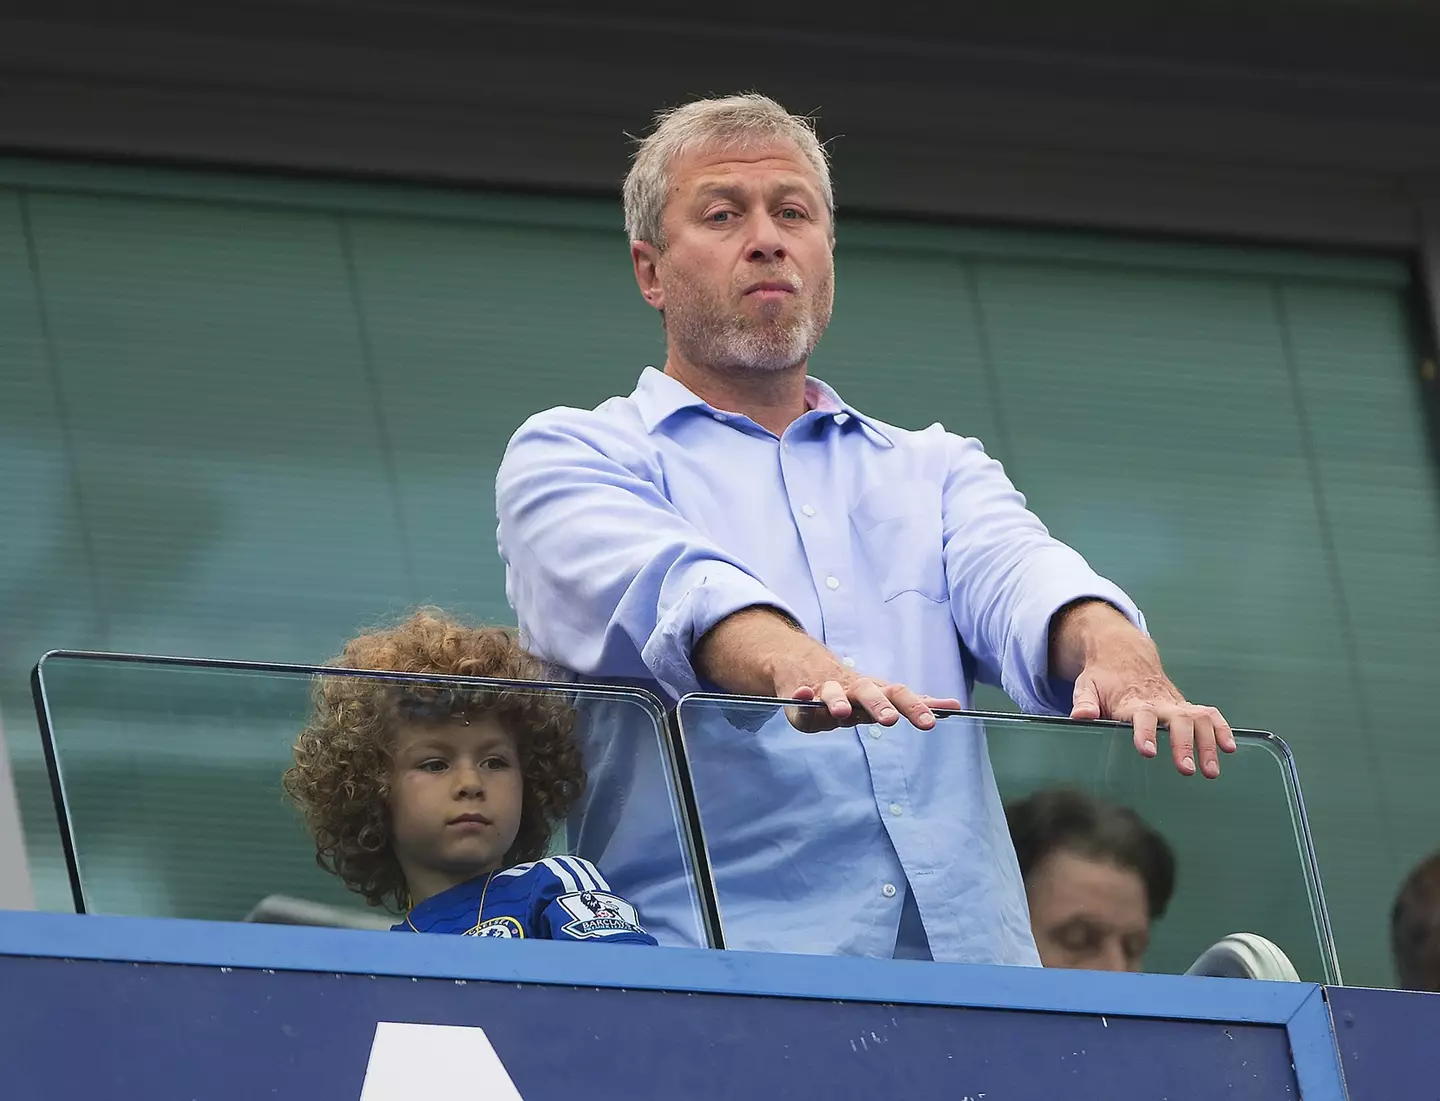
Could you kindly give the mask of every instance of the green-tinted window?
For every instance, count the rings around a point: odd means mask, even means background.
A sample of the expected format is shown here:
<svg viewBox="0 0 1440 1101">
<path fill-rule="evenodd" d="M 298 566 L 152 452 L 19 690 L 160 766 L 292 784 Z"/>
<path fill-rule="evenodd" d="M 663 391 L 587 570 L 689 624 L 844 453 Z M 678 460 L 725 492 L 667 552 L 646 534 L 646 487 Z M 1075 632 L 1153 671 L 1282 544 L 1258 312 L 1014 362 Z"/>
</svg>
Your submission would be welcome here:
<svg viewBox="0 0 1440 1101">
<path fill-rule="evenodd" d="M 328 657 L 353 629 L 427 600 L 497 621 L 509 618 L 494 541 L 493 472 L 510 432 L 529 414 L 557 403 L 588 406 L 631 387 L 642 366 L 664 356 L 659 324 L 634 291 L 617 205 L 609 201 L 446 193 L 10 162 L 0 167 L 0 696 L 43 902 L 68 901 L 24 674 L 46 648 L 81 647 L 307 662 Z M 842 220 L 835 320 L 813 367 L 863 409 L 910 428 L 936 421 L 987 442 L 1049 525 L 1140 601 L 1178 683 L 1240 724 L 1277 730 L 1295 746 L 1348 981 L 1387 982 L 1384 918 L 1402 871 L 1436 842 L 1426 680 L 1440 615 L 1436 478 L 1426 456 L 1408 335 L 1406 266 L 1392 260 Z"/>
</svg>

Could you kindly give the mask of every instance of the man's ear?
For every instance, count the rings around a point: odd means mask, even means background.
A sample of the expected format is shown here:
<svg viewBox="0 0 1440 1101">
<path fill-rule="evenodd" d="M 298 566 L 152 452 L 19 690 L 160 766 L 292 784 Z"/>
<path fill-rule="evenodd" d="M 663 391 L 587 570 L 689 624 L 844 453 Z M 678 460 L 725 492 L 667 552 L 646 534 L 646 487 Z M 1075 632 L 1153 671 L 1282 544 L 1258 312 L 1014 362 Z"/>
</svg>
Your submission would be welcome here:
<svg viewBox="0 0 1440 1101">
<path fill-rule="evenodd" d="M 656 246 L 647 242 L 632 242 L 632 260 L 636 281 L 643 298 L 654 308 L 663 312 L 665 304 L 664 292 L 658 269 L 660 254 Z"/>
</svg>

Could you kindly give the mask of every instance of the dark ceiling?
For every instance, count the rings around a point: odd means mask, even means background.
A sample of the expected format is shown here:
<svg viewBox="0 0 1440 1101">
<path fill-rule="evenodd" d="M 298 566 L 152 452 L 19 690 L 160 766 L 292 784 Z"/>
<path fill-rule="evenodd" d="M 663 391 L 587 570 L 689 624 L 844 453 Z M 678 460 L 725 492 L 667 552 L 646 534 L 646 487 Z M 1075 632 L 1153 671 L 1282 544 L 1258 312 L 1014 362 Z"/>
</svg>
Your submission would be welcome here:
<svg viewBox="0 0 1440 1101">
<path fill-rule="evenodd" d="M 1027 52 L 1085 53 L 1113 58 L 1130 56 L 1389 78 L 1440 79 L 1440 0 L 1068 0 L 1011 0 L 989 3 L 900 0 L 759 7 L 631 0 L 627 3 L 588 3 L 583 0 L 545 0 L 509 5 L 440 0 L 295 0 L 277 6 L 296 13 L 301 7 L 334 15 L 344 10 L 425 13 L 455 20 L 458 27 L 476 19 L 510 18 L 542 25 L 548 20 L 614 25 L 692 27 L 698 35 L 753 35 L 767 31 L 788 41 L 847 37 L 921 40 Z M 276 4 L 241 3 L 239 9 L 272 7 Z"/>
<path fill-rule="evenodd" d="M 777 43 L 776 67 L 785 66 L 784 49 L 840 40 L 923 42 L 1027 54 L 1089 55 L 1110 60 L 1126 58 L 1354 76 L 1358 78 L 1440 81 L 1440 0 L 1011 0 L 981 4 L 969 0 L 923 3 L 907 0 L 794 5 L 724 5 L 635 0 L 626 3 L 546 0 L 501 4 L 472 0 L 234 0 L 222 5 L 166 0 L 121 4 L 88 0 L 3 0 L 0 18 L 36 19 L 54 25 L 70 21 L 122 27 L 269 35 L 282 26 L 296 39 L 352 40 L 380 35 L 400 46 L 411 33 L 433 39 L 436 27 L 447 27 L 459 49 L 497 25 L 532 28 L 537 35 L 559 27 L 692 32 L 710 48 L 729 40 L 742 49 L 764 37 Z"/>
</svg>

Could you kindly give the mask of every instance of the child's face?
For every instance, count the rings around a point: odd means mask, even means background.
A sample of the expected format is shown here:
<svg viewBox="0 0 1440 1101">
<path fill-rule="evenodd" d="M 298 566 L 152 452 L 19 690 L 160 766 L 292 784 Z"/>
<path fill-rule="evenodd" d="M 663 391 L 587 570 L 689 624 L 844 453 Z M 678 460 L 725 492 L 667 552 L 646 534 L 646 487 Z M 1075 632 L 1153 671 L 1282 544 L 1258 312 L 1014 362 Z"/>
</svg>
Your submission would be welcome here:
<svg viewBox="0 0 1440 1101">
<path fill-rule="evenodd" d="M 491 717 L 441 723 L 406 723 L 397 728 L 390 802 L 392 843 L 414 903 L 478 875 L 498 868 L 514 842 L 520 825 L 524 781 L 514 737 Z"/>
</svg>

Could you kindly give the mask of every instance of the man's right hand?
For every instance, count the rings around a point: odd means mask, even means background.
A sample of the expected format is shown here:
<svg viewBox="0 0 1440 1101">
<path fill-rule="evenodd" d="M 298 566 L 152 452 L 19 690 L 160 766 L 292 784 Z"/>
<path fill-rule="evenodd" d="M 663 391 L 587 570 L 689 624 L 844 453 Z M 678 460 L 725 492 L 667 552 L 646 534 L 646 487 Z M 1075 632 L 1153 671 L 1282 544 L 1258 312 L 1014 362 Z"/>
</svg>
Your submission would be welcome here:
<svg viewBox="0 0 1440 1101">
<path fill-rule="evenodd" d="M 714 626 L 696 647 L 693 657 L 698 671 L 728 692 L 818 702 L 825 706 L 790 708 L 789 717 L 796 727 L 809 733 L 872 722 L 891 727 L 903 717 L 920 729 L 932 729 L 936 722 L 932 708 L 959 709 L 959 700 L 919 695 L 903 684 L 893 684 L 862 675 L 845 665 L 826 646 L 804 633 L 785 614 L 768 607 L 750 607 L 733 614 Z"/>
<path fill-rule="evenodd" d="M 816 669 L 811 676 L 788 688 L 778 681 L 773 695 L 804 701 L 819 701 L 824 707 L 792 708 L 789 720 L 798 728 L 808 733 L 871 722 L 892 726 L 903 716 L 918 729 L 927 730 L 935 727 L 936 719 L 932 709 L 960 709 L 960 701 L 917 694 L 904 684 L 890 683 L 860 675 L 837 661 L 834 668 L 826 670 Z"/>
</svg>

